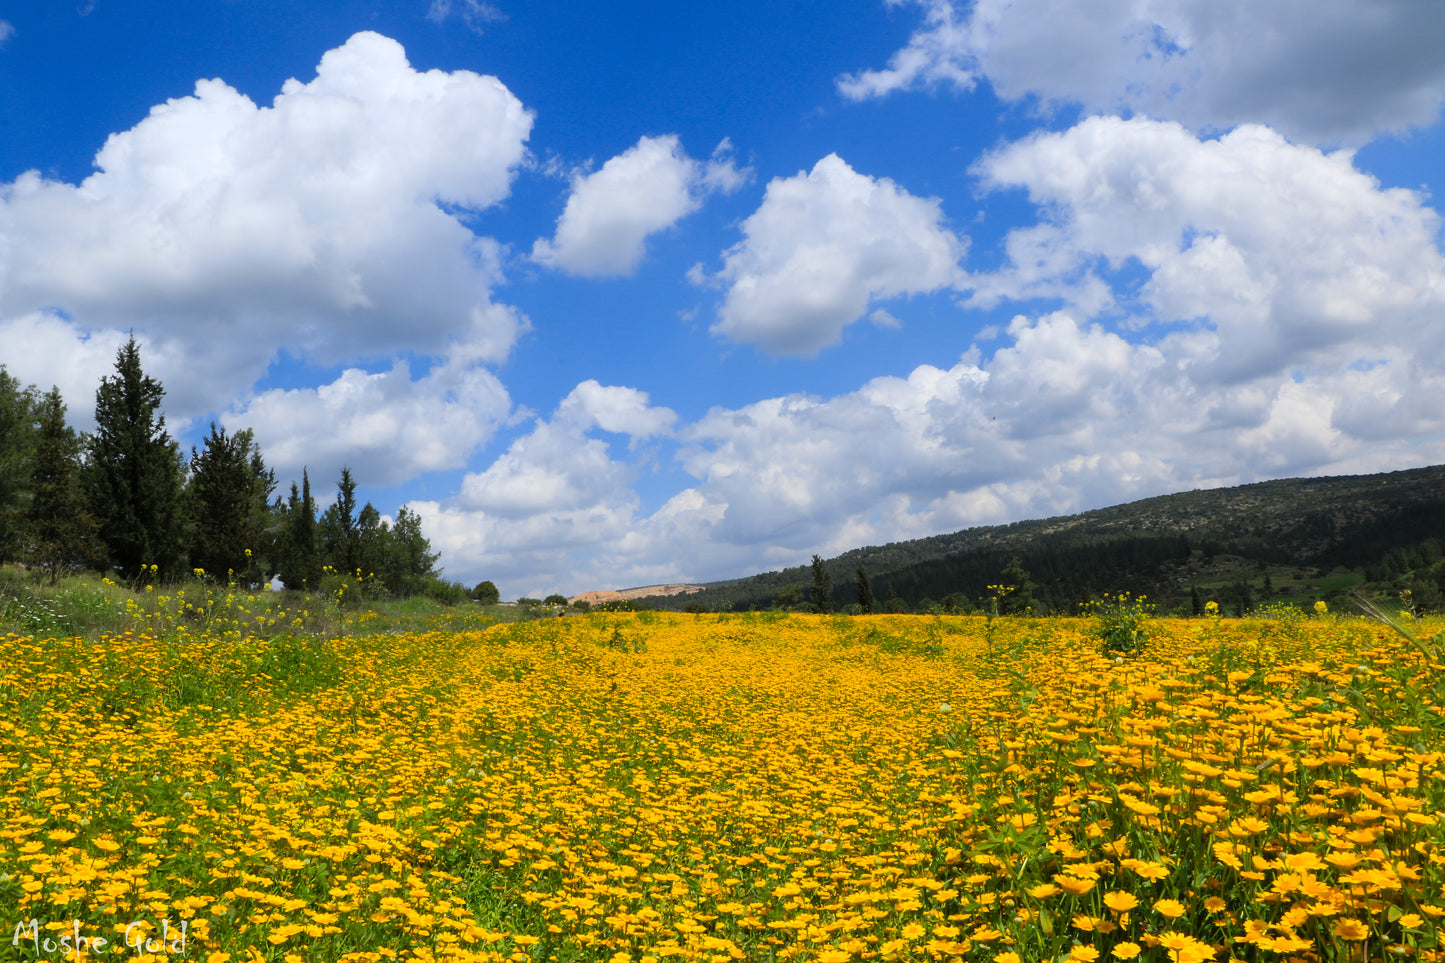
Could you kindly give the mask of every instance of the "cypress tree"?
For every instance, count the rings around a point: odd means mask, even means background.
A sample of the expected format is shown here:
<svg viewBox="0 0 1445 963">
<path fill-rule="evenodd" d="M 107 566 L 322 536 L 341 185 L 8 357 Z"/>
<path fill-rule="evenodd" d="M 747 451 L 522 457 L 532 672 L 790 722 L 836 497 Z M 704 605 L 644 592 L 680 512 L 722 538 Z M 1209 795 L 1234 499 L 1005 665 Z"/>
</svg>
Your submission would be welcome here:
<svg viewBox="0 0 1445 963">
<path fill-rule="evenodd" d="M 338 498 L 323 514 L 318 529 L 321 556 L 323 563 L 348 576 L 353 575 L 360 566 L 360 529 L 355 496 L 356 485 L 348 467 L 343 467 L 338 485 Z"/>
<path fill-rule="evenodd" d="M 179 445 L 168 434 L 160 407 L 165 391 L 160 383 L 143 372 L 137 343 L 133 336 L 117 353 L 114 376 L 104 379 L 97 392 L 95 413 L 96 429 L 90 440 L 86 485 L 89 507 L 98 524 L 107 562 L 125 578 L 140 579 L 146 566 L 155 565 L 161 575 L 175 574 L 181 547 L 180 516 L 183 468 Z"/>
<path fill-rule="evenodd" d="M 288 503 L 285 510 L 284 532 L 281 538 L 282 547 L 280 553 L 279 576 L 288 589 L 301 590 L 318 586 L 321 578 L 321 563 L 317 543 L 316 505 L 310 490 L 308 472 L 303 468 L 303 480 L 300 493 L 293 481 Z"/>
<path fill-rule="evenodd" d="M 875 599 L 864 567 L 860 565 L 856 573 L 858 601 L 861 614 L 872 614 L 876 606 Z"/>
<path fill-rule="evenodd" d="M 1036 606 L 1035 594 L 1036 584 L 1030 575 L 1024 568 L 1019 556 L 1013 556 L 1002 574 L 1002 585 L 1010 586 L 1015 590 L 1003 598 L 1000 603 L 1000 608 L 1003 614 L 1026 614 Z"/>
<path fill-rule="evenodd" d="M 817 611 L 824 614 L 831 613 L 832 609 L 831 588 L 831 580 L 821 557 L 816 554 L 812 556 L 813 601 Z"/>
<path fill-rule="evenodd" d="M 27 557 L 49 575 L 52 585 L 71 565 L 89 563 L 96 525 L 86 510 L 79 484 L 79 439 L 65 421 L 66 408 L 58 388 L 53 388 L 41 399 L 33 468 L 30 479 L 32 498 L 26 513 Z"/>
</svg>

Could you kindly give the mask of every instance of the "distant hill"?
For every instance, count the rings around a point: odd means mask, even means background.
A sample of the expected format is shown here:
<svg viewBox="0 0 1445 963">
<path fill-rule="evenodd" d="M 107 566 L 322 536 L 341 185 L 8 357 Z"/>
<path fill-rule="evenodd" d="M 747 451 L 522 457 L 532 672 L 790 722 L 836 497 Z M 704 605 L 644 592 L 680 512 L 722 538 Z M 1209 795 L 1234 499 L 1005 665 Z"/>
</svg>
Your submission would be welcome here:
<svg viewBox="0 0 1445 963">
<path fill-rule="evenodd" d="M 1191 604 L 1196 594 L 1237 606 L 1281 598 L 1307 601 L 1335 597 L 1351 586 L 1367 585 L 1377 592 L 1410 590 L 1417 605 L 1438 606 L 1445 571 L 1445 465 L 1384 474 L 1278 480 L 1222 489 L 1189 491 L 1073 515 L 976 528 L 915 540 L 858 548 L 826 561 L 836 609 L 857 601 L 856 571 L 864 568 L 879 604 L 892 597 L 895 608 L 949 604 L 950 609 L 978 603 L 1016 557 L 1033 581 L 1039 606 L 1062 612 L 1105 592 L 1147 593 L 1167 609 Z M 812 581 L 811 566 L 708 584 L 686 596 L 645 598 L 651 607 L 721 611 L 762 608 L 808 602 Z"/>
<path fill-rule="evenodd" d="M 672 583 L 616 590 L 596 590 L 581 593 L 568 599 L 568 603 L 584 602 L 594 605 L 612 601 L 620 601 L 688 594 L 702 591 L 705 586 L 698 584 Z"/>
</svg>

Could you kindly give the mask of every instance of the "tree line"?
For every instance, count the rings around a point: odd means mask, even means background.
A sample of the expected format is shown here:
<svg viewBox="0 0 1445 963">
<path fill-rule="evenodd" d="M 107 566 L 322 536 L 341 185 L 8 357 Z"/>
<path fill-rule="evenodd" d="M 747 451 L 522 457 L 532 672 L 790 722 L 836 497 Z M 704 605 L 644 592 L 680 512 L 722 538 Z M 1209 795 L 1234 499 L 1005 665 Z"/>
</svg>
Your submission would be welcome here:
<svg viewBox="0 0 1445 963">
<path fill-rule="evenodd" d="M 403 506 L 389 524 L 370 502 L 358 506 L 353 473 L 343 467 L 334 502 L 320 512 L 306 471 L 285 497 L 276 497 L 277 482 L 249 428 L 231 433 L 213 423 L 200 448 L 192 447 L 188 459 L 165 425 L 162 384 L 144 372 L 133 336 L 117 353 L 113 375 L 103 378 L 96 395 L 95 430 L 82 435 L 66 422 L 66 406 L 57 387 L 44 392 L 22 385 L 0 365 L 0 562 L 23 562 L 52 579 L 82 568 L 109 571 L 132 583 L 180 578 L 200 570 L 206 577 L 254 586 L 279 578 L 289 589 L 316 589 L 330 571 L 360 578 L 375 590 L 397 596 L 427 594 L 452 602 L 466 595 L 465 589 L 441 579 L 418 515 Z"/>
</svg>

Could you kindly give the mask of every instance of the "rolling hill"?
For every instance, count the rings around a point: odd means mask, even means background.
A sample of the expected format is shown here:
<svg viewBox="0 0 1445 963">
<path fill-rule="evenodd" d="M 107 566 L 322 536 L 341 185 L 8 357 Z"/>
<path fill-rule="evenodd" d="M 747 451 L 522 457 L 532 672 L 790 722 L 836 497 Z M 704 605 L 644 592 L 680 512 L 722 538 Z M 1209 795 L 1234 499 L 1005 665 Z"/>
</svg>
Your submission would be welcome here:
<svg viewBox="0 0 1445 963">
<path fill-rule="evenodd" d="M 1149 595 L 1168 609 L 1191 603 L 1196 593 L 1236 606 L 1278 598 L 1308 600 L 1336 596 L 1350 586 L 1368 583 L 1376 592 L 1412 590 L 1414 602 L 1428 608 L 1438 604 L 1440 583 L 1445 580 L 1445 465 L 1383 474 L 1277 480 L 1229 488 L 1183 492 L 1072 515 L 975 528 L 920 539 L 854 549 L 826 562 L 836 609 L 857 602 L 856 572 L 863 568 L 881 605 L 891 598 L 894 608 L 967 607 L 986 595 L 1015 557 L 1032 579 L 1038 607 L 1061 611 L 1102 593 L 1124 591 Z M 811 565 L 706 584 L 692 595 L 645 598 L 650 607 L 717 611 L 774 607 L 806 606 L 812 585 Z"/>
</svg>

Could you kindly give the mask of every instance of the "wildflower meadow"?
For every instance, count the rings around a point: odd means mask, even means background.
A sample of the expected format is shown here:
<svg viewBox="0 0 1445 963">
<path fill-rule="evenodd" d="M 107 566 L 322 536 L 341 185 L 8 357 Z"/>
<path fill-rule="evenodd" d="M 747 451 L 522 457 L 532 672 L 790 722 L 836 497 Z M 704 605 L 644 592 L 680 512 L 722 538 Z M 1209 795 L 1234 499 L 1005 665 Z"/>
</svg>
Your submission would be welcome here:
<svg viewBox="0 0 1445 963">
<path fill-rule="evenodd" d="M 994 961 L 1431 961 L 1442 958 L 1442 672 L 1426 648 L 1371 620 L 1280 609 L 1261 619 L 1143 619 L 1072 618 L 600 613 L 495 625 L 438 622 L 424 630 L 356 632 L 289 634 L 293 624 L 183 620 L 84 637 L 6 637 L 0 675 L 0 914 L 5 958 L 245 961 Z"/>
</svg>

